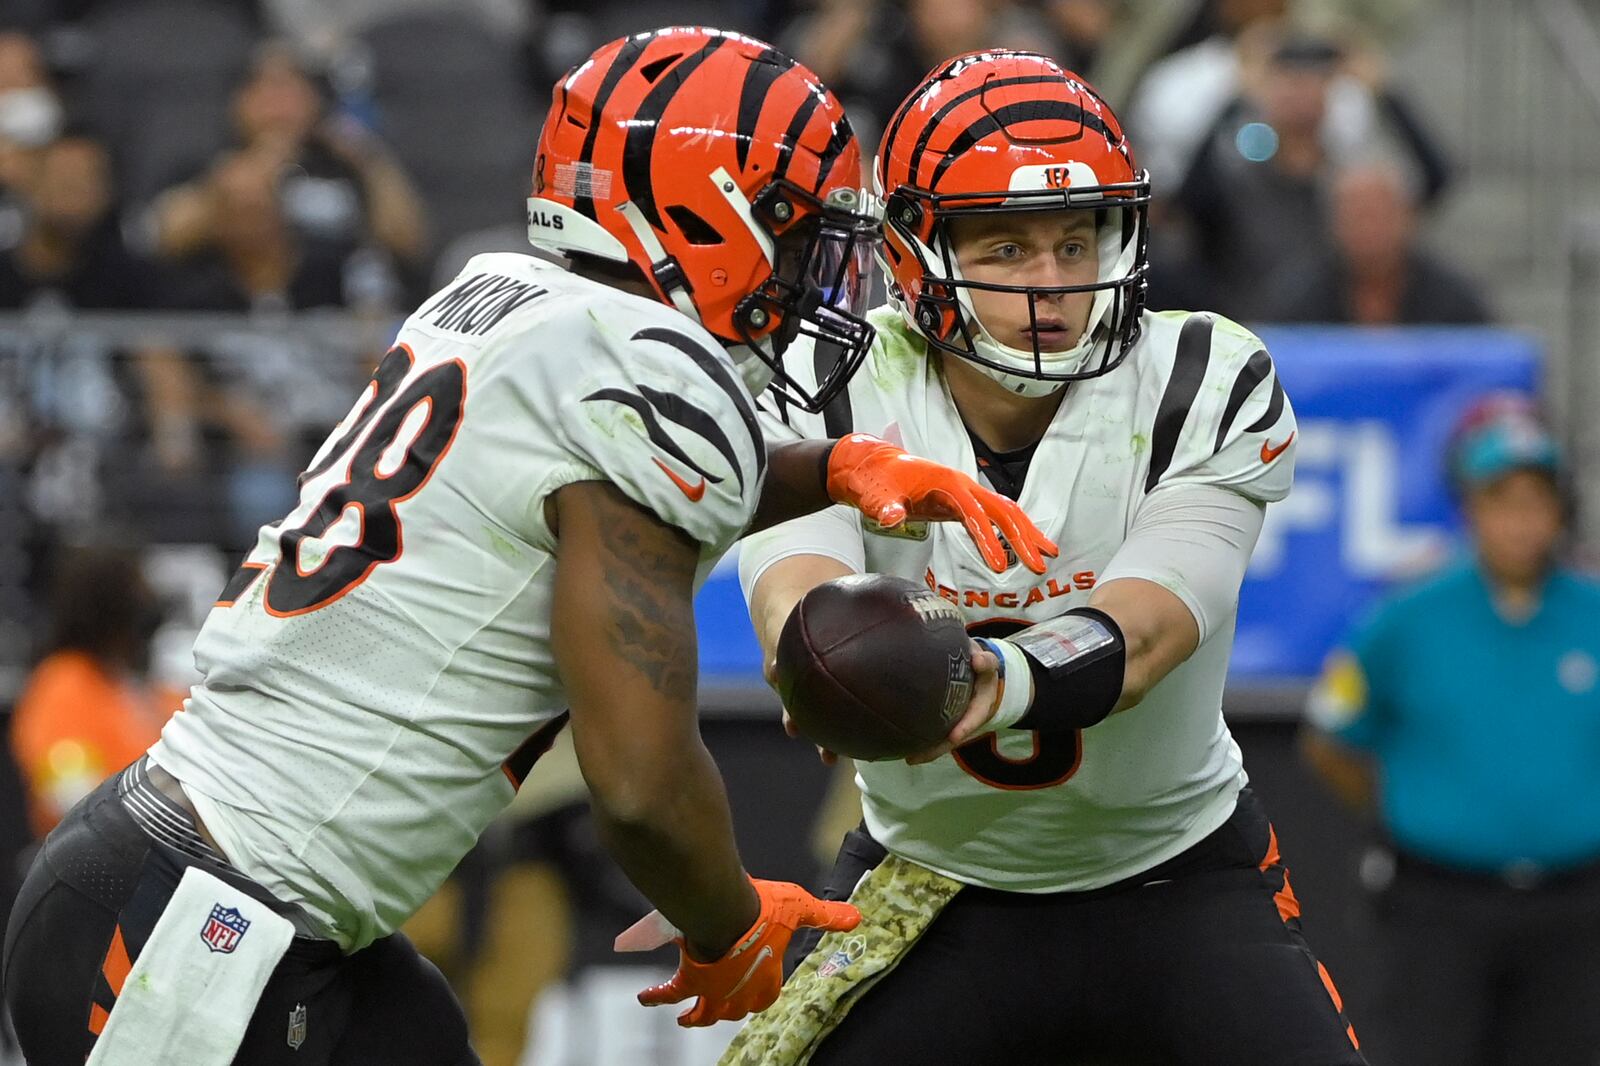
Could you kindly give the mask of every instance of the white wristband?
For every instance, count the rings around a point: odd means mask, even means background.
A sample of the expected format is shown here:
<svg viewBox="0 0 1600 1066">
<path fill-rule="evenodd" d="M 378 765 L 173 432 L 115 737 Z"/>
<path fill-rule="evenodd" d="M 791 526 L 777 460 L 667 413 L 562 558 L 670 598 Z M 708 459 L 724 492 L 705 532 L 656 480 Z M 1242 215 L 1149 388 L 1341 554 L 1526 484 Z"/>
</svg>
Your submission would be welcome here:
<svg viewBox="0 0 1600 1066">
<path fill-rule="evenodd" d="M 979 642 L 1000 658 L 1000 690 L 997 708 L 987 725 L 988 729 L 998 730 L 1012 727 L 1030 708 L 1033 695 L 1033 683 L 1031 669 L 1027 658 L 1020 648 L 1009 640 L 990 638 L 979 638 Z"/>
</svg>

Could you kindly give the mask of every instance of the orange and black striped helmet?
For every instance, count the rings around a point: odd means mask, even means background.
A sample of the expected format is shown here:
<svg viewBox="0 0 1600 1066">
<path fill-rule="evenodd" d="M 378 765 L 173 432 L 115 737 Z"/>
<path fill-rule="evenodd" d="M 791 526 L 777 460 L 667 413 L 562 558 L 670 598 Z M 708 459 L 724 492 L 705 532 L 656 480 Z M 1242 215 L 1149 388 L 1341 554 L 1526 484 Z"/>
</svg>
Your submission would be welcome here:
<svg viewBox="0 0 1600 1066">
<path fill-rule="evenodd" d="M 1103 374 L 1119 364 L 1138 337 L 1147 282 L 1146 215 L 1150 191 L 1149 174 L 1136 168 L 1131 146 L 1111 108 L 1085 81 L 1044 55 L 1012 50 L 988 50 L 960 56 L 937 65 L 893 114 L 884 134 L 874 175 L 876 191 L 884 199 L 885 233 L 881 253 L 891 290 L 909 324 L 937 348 L 970 360 L 1017 394 L 1042 395 L 1057 390 L 1064 382 Z M 953 217 L 1001 212 L 1064 210 L 1096 211 L 1100 269 L 1096 283 L 1076 286 L 1014 286 L 965 280 L 952 250 L 947 223 Z M 1036 338 L 1031 352 L 1000 343 L 980 323 L 968 294 L 973 289 L 1027 293 L 1033 315 L 1037 299 L 1093 290 L 1095 296 L 1085 332 L 1070 351 L 1042 351 Z"/>
<path fill-rule="evenodd" d="M 860 147 L 836 97 L 805 67 L 763 42 L 739 34 L 698 27 L 669 27 L 610 42 L 566 75 L 556 86 L 540 139 L 529 202 L 529 238 L 535 245 L 557 253 L 632 263 L 658 296 L 726 342 L 749 377 L 773 378 L 774 389 L 808 410 L 818 410 L 844 385 L 864 357 L 874 333 L 864 319 L 872 252 L 880 238 L 871 198 L 862 189 Z M 787 345 L 800 333 L 844 351 L 833 374 L 808 392 L 783 373 L 780 358 Z M 756 376 L 749 373 L 752 354 L 767 366 Z"/>
</svg>

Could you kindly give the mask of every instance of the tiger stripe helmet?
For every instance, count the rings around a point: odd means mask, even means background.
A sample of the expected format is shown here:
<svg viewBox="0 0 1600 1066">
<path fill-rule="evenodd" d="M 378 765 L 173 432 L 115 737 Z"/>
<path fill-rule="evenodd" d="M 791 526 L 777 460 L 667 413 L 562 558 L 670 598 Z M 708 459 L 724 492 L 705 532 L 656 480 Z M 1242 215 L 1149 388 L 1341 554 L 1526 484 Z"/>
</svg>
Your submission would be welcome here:
<svg viewBox="0 0 1600 1066">
<path fill-rule="evenodd" d="M 873 251 L 879 239 L 878 220 L 861 182 L 860 146 L 838 101 L 808 68 L 759 40 L 710 28 L 668 27 L 605 44 L 557 83 L 539 142 L 529 206 L 529 241 L 554 254 L 588 256 L 635 266 L 660 300 L 679 309 L 728 345 L 752 387 L 767 384 L 805 410 L 819 411 L 859 366 L 874 336 L 864 317 Z M 834 371 L 808 391 L 783 372 L 780 356 L 800 333 L 842 349 Z"/>
<path fill-rule="evenodd" d="M 1086 82 L 1045 55 L 1013 50 L 988 50 L 962 55 L 936 66 L 897 109 L 886 127 L 874 173 L 875 192 L 884 199 L 885 233 L 880 254 L 891 294 L 911 327 L 936 348 L 969 360 L 1018 395 L 1048 395 L 1070 381 L 1104 374 L 1119 364 L 1137 339 L 1147 284 L 1146 217 L 1150 191 L 1149 174 L 1137 169 L 1130 144 L 1111 108 Z M 1099 278 L 1090 285 L 1047 287 L 981 283 L 964 278 L 952 248 L 947 222 L 961 215 L 1064 210 L 1095 211 L 1099 244 Z M 1028 294 L 1031 312 L 1038 298 L 1088 290 L 1095 293 L 1086 331 L 1068 351 L 1024 350 L 1000 343 L 980 323 L 968 294 L 974 289 Z"/>
</svg>

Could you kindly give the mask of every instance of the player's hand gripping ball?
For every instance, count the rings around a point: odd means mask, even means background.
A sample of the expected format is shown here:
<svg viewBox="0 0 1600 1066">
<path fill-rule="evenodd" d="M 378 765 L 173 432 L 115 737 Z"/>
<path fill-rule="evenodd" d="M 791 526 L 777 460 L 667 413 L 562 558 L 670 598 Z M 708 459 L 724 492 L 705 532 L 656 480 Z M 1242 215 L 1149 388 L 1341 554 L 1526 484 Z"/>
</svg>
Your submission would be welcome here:
<svg viewBox="0 0 1600 1066">
<path fill-rule="evenodd" d="M 882 575 L 854 575 L 827 582 L 810 589 L 795 606 L 783 628 L 776 651 L 775 682 L 780 698 L 799 733 L 824 749 L 861 760 L 897 759 L 923 751 L 943 741 L 972 698 L 974 680 L 968 636 L 959 609 L 921 585 L 901 578 Z"/>
</svg>

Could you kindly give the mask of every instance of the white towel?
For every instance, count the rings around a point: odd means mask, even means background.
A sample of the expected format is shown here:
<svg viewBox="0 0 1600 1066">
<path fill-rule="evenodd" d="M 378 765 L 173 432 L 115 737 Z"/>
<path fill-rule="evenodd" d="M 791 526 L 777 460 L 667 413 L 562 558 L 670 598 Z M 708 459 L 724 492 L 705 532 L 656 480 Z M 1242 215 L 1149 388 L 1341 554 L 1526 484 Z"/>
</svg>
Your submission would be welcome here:
<svg viewBox="0 0 1600 1066">
<path fill-rule="evenodd" d="M 131 969 L 86 1066 L 228 1066 L 235 1055 L 265 985 L 294 937 L 293 924 L 263 903 L 196 867 L 189 867 Z"/>
</svg>

